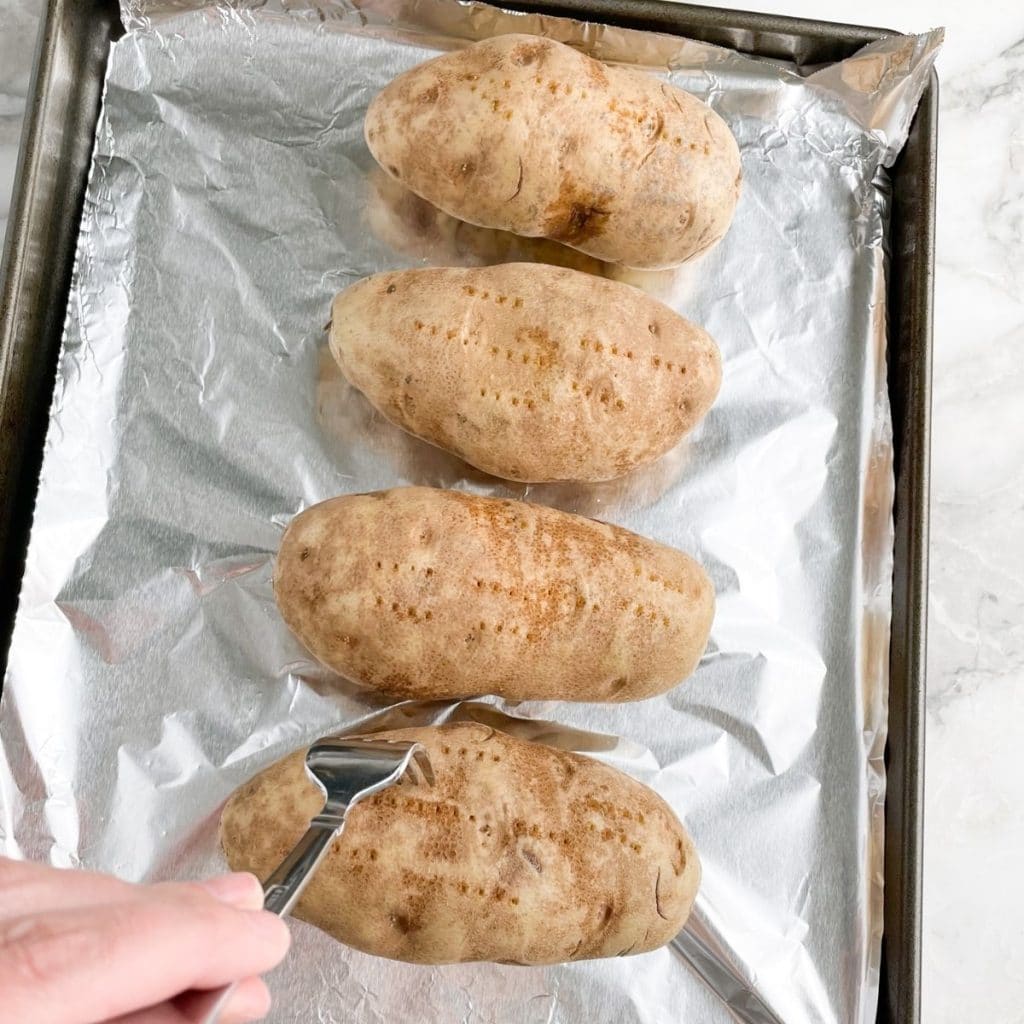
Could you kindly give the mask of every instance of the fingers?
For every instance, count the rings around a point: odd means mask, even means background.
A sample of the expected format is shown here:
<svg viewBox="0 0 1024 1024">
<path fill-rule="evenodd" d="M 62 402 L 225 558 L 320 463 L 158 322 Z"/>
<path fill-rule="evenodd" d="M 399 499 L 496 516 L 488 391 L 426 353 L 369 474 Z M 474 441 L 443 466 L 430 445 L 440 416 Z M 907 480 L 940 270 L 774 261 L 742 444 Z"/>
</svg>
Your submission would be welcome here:
<svg viewBox="0 0 1024 1024">
<path fill-rule="evenodd" d="M 264 894 L 261 884 L 254 875 L 247 873 L 230 873 L 196 883 L 206 892 L 221 902 L 242 910 L 259 910 L 263 908 Z M 167 889 L 173 899 L 175 883 L 165 883 L 152 888 L 161 891 Z"/>
<path fill-rule="evenodd" d="M 0 922 L 0 987 L 12 1019 L 38 1022 L 67 1021 L 67 1006 L 73 1006 L 76 1020 L 107 1020 L 141 1006 L 155 1006 L 191 988 L 210 989 L 267 972 L 282 959 L 290 943 L 287 927 L 277 917 L 261 910 L 236 909 L 254 904 L 259 883 L 244 876 L 239 880 L 137 887 L 131 898 L 112 903 L 50 911 Z"/>
<path fill-rule="evenodd" d="M 261 1020 L 269 1012 L 271 1005 L 270 993 L 264 981 L 259 978 L 251 978 L 242 982 L 222 1011 L 221 1024 L 249 1024 L 249 1022 Z M 202 1017 L 195 1018 L 197 1024 L 202 1024 Z"/>
<path fill-rule="evenodd" d="M 203 1024 L 210 1009 L 217 998 L 216 993 L 206 992 L 190 992 L 170 1002 L 119 1017 L 108 1024 Z M 236 988 L 222 1009 L 218 1024 L 245 1024 L 262 1019 L 269 1011 L 271 1003 L 269 991 L 262 980 L 254 977 L 242 981 Z"/>
<path fill-rule="evenodd" d="M 30 913 L 39 913 L 56 908 L 76 908 L 131 898 L 133 890 L 140 888 L 110 876 L 71 869 L 61 869 L 29 862 L 0 858 L 0 921 Z"/>
<path fill-rule="evenodd" d="M 148 886 L 125 882 L 108 875 L 74 869 L 62 869 L 30 862 L 0 858 L 0 920 L 57 909 L 71 909 L 148 898 L 153 891 L 172 888 L 176 883 Z M 246 872 L 220 876 L 198 883 L 214 898 L 240 909 L 256 910 L 262 907 L 262 889 L 256 877 Z"/>
<path fill-rule="evenodd" d="M 270 994 L 265 983 L 259 978 L 249 978 L 238 984 L 221 1011 L 220 1024 L 242 1024 L 261 1019 L 269 1011 L 271 1002 Z M 189 1024 L 202 1024 L 217 997 L 216 993 L 200 992 L 189 992 L 173 1001 L 175 1006 Z"/>
</svg>

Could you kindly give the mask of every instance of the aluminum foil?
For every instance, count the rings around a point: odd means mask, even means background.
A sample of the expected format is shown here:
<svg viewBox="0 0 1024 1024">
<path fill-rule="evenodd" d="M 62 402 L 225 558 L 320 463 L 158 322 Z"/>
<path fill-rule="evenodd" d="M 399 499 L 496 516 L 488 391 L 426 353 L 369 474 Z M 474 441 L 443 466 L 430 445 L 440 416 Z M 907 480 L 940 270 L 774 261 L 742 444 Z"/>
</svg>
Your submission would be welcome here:
<svg viewBox="0 0 1024 1024">
<path fill-rule="evenodd" d="M 271 976 L 275 1021 L 616 1024 L 739 1021 L 780 1024 L 868 1024 L 876 1010 L 881 922 L 883 771 L 892 541 L 892 456 L 885 378 L 885 177 L 926 81 L 941 35 L 889 38 L 815 75 L 693 42 L 440 0 L 195 5 L 131 0 L 124 9 L 128 32 L 112 49 L 27 566 L 0 716 L 0 832 L 5 852 L 144 879 L 196 876 L 225 869 L 215 834 L 220 804 L 237 785 L 283 754 L 328 731 L 471 714 L 607 759 L 655 788 L 688 825 L 705 869 L 697 912 L 673 946 L 646 955 L 535 970 L 485 964 L 427 968 L 382 961 L 347 949 L 300 922 L 288 962 Z M 298 510 L 334 494 L 412 483 L 510 495 L 600 517 L 696 554 L 712 575 L 720 598 L 711 644 L 694 678 L 661 697 L 629 706 L 476 703 L 395 707 L 318 667 L 285 628 L 272 601 L 271 562 L 283 527 Z M 631 280 L 708 328 L 724 351 L 724 389 L 704 425 L 662 461 L 624 480 L 599 486 L 511 486 L 488 478 L 387 424 L 338 374 L 325 347 L 331 295 L 368 273 L 425 263 L 486 263 L 510 259 L 548 259 Z M 444 49 L 508 30 L 549 33 L 609 60 L 641 64 L 710 101 L 742 145 L 745 186 L 732 232 L 700 263 L 675 273 L 622 273 L 559 248 L 459 224 L 380 178 L 361 137 L 366 104 L 393 76 Z"/>
</svg>

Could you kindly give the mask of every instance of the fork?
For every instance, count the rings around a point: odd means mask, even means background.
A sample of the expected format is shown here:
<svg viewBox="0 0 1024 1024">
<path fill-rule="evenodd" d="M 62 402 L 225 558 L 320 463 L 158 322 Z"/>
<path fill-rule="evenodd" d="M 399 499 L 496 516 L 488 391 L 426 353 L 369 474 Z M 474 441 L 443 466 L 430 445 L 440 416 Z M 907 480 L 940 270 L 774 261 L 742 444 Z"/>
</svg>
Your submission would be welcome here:
<svg viewBox="0 0 1024 1024">
<path fill-rule="evenodd" d="M 433 775 L 426 749 L 420 743 L 356 737 L 325 737 L 313 744 L 306 753 L 305 763 L 307 775 L 324 795 L 324 808 L 312 820 L 307 831 L 286 858 L 264 883 L 264 908 L 282 917 L 290 912 L 326 855 L 334 839 L 342 833 L 348 812 L 360 801 L 405 780 L 415 784 L 433 785 Z M 214 1024 L 238 984 L 234 983 L 212 994 L 212 1001 L 201 1024 Z"/>
</svg>

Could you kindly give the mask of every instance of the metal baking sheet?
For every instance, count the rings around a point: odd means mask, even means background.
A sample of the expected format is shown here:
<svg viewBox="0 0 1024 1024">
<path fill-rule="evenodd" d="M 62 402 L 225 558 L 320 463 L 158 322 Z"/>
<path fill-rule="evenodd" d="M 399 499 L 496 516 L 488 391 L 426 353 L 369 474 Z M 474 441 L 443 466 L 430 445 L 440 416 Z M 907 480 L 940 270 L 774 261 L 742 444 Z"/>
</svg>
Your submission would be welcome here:
<svg viewBox="0 0 1024 1024">
<path fill-rule="evenodd" d="M 112 56 L 37 514 L 3 712 L 5 840 L 9 850 L 150 877 L 211 869 L 217 864 L 212 817 L 222 797 L 267 760 L 336 724 L 364 721 L 378 704 L 313 667 L 277 621 L 266 580 L 278 529 L 298 507 L 335 492 L 410 481 L 494 490 L 496 485 L 386 427 L 343 384 L 323 357 L 322 313 L 335 287 L 384 266 L 489 258 L 487 242 L 424 253 L 433 241 L 380 230 L 404 226 L 374 183 L 358 129 L 365 103 L 389 76 L 440 46 L 501 29 L 496 11 L 419 3 L 395 28 L 336 9 L 320 31 L 306 12 L 193 13 L 136 25 Z M 706 869 L 701 914 L 676 949 L 641 958 L 533 972 L 479 965 L 428 972 L 345 953 L 309 928 L 277 983 L 281 1019 L 374 1019 L 429 991 L 424 1020 L 730 1019 L 720 1003 L 680 966 L 680 955 L 732 986 L 732 1014 L 747 1020 L 871 1020 L 877 978 L 878 893 L 890 490 L 881 262 L 885 189 L 874 187 L 874 168 L 897 150 L 938 39 L 890 41 L 843 70 L 804 82 L 789 71 L 693 44 L 518 18 L 514 28 L 563 34 L 608 58 L 673 68 L 672 80 L 710 98 L 741 138 L 748 182 L 743 207 L 729 240 L 694 272 L 639 281 L 715 332 L 726 356 L 726 390 L 704 431 L 654 472 L 613 487 L 496 489 L 602 516 L 697 552 L 711 569 L 722 597 L 712 648 L 697 679 L 659 701 L 619 708 L 525 705 L 514 711 L 630 738 L 611 755 L 673 802 L 701 845 Z M 149 826 L 143 843 L 120 832 L 121 807 L 142 813 Z M 879 107 L 850 102 L 876 93 Z M 779 317 L 779 295 L 796 318 Z"/>
</svg>

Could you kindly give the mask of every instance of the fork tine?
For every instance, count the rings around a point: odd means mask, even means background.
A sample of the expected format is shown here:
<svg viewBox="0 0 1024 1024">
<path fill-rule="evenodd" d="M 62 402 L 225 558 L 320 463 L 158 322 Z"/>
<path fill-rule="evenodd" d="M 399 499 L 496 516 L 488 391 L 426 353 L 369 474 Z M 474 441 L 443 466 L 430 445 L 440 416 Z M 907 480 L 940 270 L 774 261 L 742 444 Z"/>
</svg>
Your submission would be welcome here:
<svg viewBox="0 0 1024 1024">
<path fill-rule="evenodd" d="M 413 750 L 405 775 L 414 785 L 434 786 L 434 776 L 427 752 L 422 747 L 418 747 Z"/>
</svg>

